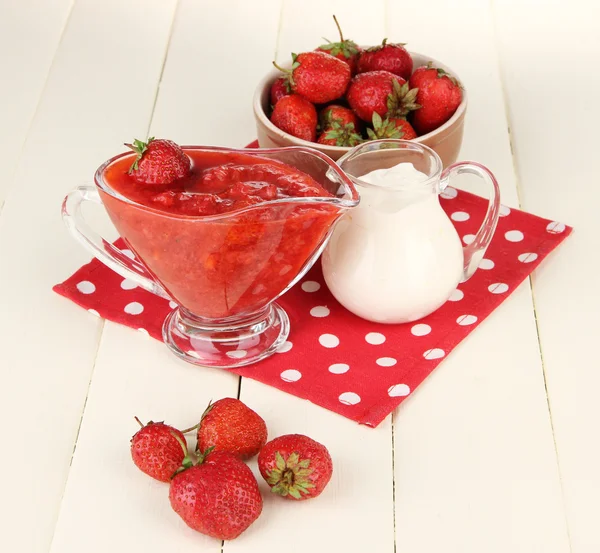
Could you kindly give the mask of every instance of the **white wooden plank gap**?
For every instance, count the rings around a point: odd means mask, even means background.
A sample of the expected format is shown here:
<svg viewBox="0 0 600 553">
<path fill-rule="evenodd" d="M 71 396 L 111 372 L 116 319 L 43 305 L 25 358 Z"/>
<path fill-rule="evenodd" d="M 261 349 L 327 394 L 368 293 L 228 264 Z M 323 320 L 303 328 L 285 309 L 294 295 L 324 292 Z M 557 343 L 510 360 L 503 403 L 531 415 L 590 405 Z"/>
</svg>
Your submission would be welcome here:
<svg viewBox="0 0 600 553">
<path fill-rule="evenodd" d="M 131 136 L 146 128 L 160 67 L 172 3 L 156 3 L 153 10 L 146 9 L 144 18 L 139 18 L 140 11 L 148 2 L 134 1 L 125 4 L 114 0 L 99 4 L 92 0 L 79 0 L 75 5 L 56 55 L 24 147 L 11 191 L 6 199 L 0 219 L 0 302 L 11 316 L 0 319 L 0 365 L 10 371 L 10 386 L 1 390 L 0 417 L 11 421 L 18 413 L 19 425 L 8 427 L 5 439 L 15 443 L 22 442 L 22 428 L 35 429 L 35 447 L 43 453 L 43 463 L 34 455 L 22 457 L 20 466 L 27 479 L 11 479 L 5 483 L 5 501 L 0 508 L 2 519 L 13 521 L 0 536 L 0 550 L 44 553 L 48 551 L 63 491 L 99 338 L 100 321 L 52 292 L 51 287 L 88 259 L 88 255 L 69 237 L 60 219 L 60 204 L 65 193 L 76 185 L 90 181 L 95 167 L 115 151 L 124 136 Z M 13 473 L 11 459 L 1 458 L 0 471 Z M 36 520 L 35 532 L 30 529 L 30 520 Z"/>
<path fill-rule="evenodd" d="M 397 547 L 412 553 L 424 553 L 443 549 L 451 553 L 469 551 L 567 553 L 569 546 L 550 422 L 530 291 L 525 284 L 462 344 L 448 358 L 401 408 L 394 419 L 395 449 Z M 469 103 L 464 142 L 460 158 L 477 160 L 487 165 L 500 180 L 504 204 L 519 205 L 493 31 L 492 13 L 489 4 L 471 0 L 449 5 L 441 0 L 429 0 L 410 4 L 390 3 L 390 40 L 408 42 L 408 47 L 443 61 L 453 68 L 469 93 Z M 472 188 L 480 194 L 487 194 L 484 190 Z"/>
<path fill-rule="evenodd" d="M 32 122 L 52 64 L 54 53 L 61 41 L 75 0 L 60 0 L 50 3 L 40 0 L 6 0 L 0 4 L 0 51 L 4 53 L 0 58 L 0 72 L 3 76 L 3 83 L 0 89 L 0 119 L 3 131 L 0 135 L 0 214 L 2 210 L 5 196 L 13 180 L 15 171 L 22 154 L 24 144 Z"/>
</svg>

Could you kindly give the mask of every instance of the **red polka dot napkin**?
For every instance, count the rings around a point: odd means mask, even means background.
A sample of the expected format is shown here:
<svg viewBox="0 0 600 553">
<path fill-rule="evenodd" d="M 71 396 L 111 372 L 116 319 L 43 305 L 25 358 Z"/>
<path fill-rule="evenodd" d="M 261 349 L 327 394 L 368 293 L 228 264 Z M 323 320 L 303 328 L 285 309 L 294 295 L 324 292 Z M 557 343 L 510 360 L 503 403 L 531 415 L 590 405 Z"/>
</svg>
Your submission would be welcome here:
<svg viewBox="0 0 600 553">
<path fill-rule="evenodd" d="M 434 313 L 415 323 L 400 325 L 382 325 L 360 319 L 343 308 L 332 296 L 324 283 L 319 263 L 292 289 L 278 301 L 291 318 L 291 332 L 288 340 L 277 354 L 257 364 L 235 370 L 240 375 L 254 379 L 310 401 L 362 424 L 376 426 L 419 386 L 440 362 L 513 292 L 516 288 L 571 231 L 571 227 L 503 206 L 496 233 L 479 268 L 470 280 L 459 285 L 447 303 Z M 175 305 L 135 286 L 94 259 L 64 282 L 54 287 L 56 292 L 72 300 L 94 314 L 139 330 L 161 340 L 162 321 Z M 465 192 L 447 188 L 440 201 L 466 245 L 472 240 L 485 215 L 487 200 Z"/>
</svg>

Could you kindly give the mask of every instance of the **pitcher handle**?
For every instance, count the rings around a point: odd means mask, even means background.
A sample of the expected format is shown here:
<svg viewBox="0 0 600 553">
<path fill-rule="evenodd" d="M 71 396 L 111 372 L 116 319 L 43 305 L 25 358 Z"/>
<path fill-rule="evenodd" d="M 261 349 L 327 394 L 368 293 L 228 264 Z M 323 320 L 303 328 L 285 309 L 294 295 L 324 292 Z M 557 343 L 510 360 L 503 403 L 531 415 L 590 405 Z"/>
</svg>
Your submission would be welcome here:
<svg viewBox="0 0 600 553">
<path fill-rule="evenodd" d="M 476 175 L 492 186 L 492 193 L 484 220 L 476 235 L 472 242 L 463 248 L 464 258 L 464 263 L 463 282 L 471 277 L 477 269 L 490 243 L 496 228 L 499 216 L 500 204 L 500 192 L 498 184 L 493 174 L 484 166 L 478 163 L 465 161 L 453 164 L 446 168 L 441 175 L 440 193 L 446 188 L 454 175 L 459 175 L 464 173 Z"/>
<path fill-rule="evenodd" d="M 98 204 L 102 204 L 99 194 L 95 186 L 80 186 L 69 193 L 63 201 L 61 214 L 64 222 L 72 235 L 101 262 L 120 275 L 133 281 L 142 288 L 166 299 L 171 299 L 169 295 L 153 280 L 146 269 L 138 262 L 128 257 L 121 251 L 90 228 L 82 215 L 81 208 L 82 203 L 89 201 Z"/>
</svg>

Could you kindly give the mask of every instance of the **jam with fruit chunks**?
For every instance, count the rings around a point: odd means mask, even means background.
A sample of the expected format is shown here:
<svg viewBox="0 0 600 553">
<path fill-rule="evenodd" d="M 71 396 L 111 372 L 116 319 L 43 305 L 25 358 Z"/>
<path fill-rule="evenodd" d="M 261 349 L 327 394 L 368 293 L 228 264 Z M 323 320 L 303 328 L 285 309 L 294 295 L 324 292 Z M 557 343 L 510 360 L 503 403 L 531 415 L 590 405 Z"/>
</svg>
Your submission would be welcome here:
<svg viewBox="0 0 600 553">
<path fill-rule="evenodd" d="M 196 316 L 209 319 L 233 318 L 257 312 L 289 286 L 326 237 L 339 211 L 336 207 L 323 204 L 284 202 L 287 198 L 307 197 L 333 197 L 326 189 L 310 176 L 288 165 L 264 157 L 233 152 L 215 152 L 190 149 L 185 151 L 192 161 L 192 169 L 189 175 L 167 186 L 146 185 L 135 182 L 128 173 L 133 156 L 119 158 L 105 169 L 103 179 L 110 188 L 140 205 L 128 203 L 100 190 L 100 194 L 115 227 L 146 267 L 179 304 Z"/>
</svg>

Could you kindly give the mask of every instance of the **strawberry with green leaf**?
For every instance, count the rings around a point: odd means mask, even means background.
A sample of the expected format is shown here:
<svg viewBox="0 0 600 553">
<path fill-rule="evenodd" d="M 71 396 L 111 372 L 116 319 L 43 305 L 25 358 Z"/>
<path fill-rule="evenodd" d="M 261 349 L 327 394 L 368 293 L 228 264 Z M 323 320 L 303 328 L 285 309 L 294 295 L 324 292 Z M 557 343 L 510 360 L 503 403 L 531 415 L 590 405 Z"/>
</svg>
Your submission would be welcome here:
<svg viewBox="0 0 600 553">
<path fill-rule="evenodd" d="M 384 70 L 395 74 L 405 79 L 409 79 L 413 68 L 413 61 L 409 52 L 404 47 L 406 43 L 388 43 L 385 38 L 381 45 L 370 48 L 366 50 L 361 54 L 357 64 L 357 71 L 360 73 L 371 71 Z"/>
<path fill-rule="evenodd" d="M 327 126 L 319 136 L 317 142 L 321 144 L 344 147 L 353 147 L 361 143 L 363 140 L 362 136 L 356 132 L 355 124 L 351 123 L 342 124 L 336 121 Z"/>
<path fill-rule="evenodd" d="M 177 144 L 172 141 L 151 137 L 146 142 L 134 139 L 133 144 L 124 144 L 137 154 L 129 170 L 129 174 L 137 183 L 152 185 L 169 185 L 177 180 L 187 176 L 192 168 L 190 159 Z"/>
<path fill-rule="evenodd" d="M 372 121 L 373 129 L 369 128 L 367 130 L 368 138 L 372 140 L 385 139 L 398 139 L 411 140 L 417 137 L 417 134 L 411 125 L 406 119 L 402 118 L 387 117 L 383 120 L 380 115 L 374 112 Z"/>
<path fill-rule="evenodd" d="M 338 30 L 340 39 L 338 42 L 332 42 L 325 38 L 327 44 L 323 44 L 316 49 L 317 51 L 321 51 L 329 54 L 348 64 L 353 76 L 356 72 L 357 62 L 362 49 L 353 41 L 349 39 L 344 39 L 340 25 L 335 15 L 332 15 Z"/>
</svg>

